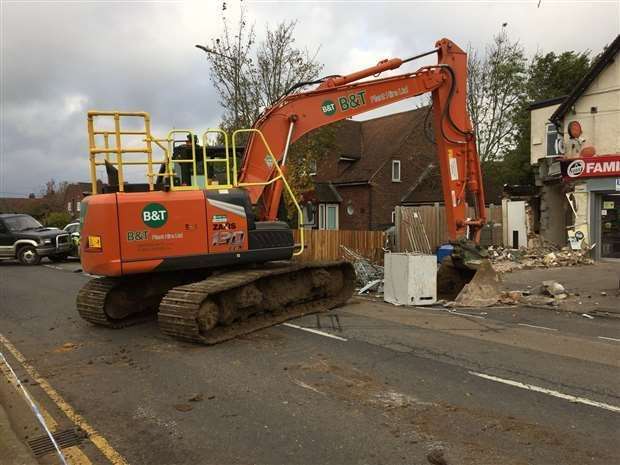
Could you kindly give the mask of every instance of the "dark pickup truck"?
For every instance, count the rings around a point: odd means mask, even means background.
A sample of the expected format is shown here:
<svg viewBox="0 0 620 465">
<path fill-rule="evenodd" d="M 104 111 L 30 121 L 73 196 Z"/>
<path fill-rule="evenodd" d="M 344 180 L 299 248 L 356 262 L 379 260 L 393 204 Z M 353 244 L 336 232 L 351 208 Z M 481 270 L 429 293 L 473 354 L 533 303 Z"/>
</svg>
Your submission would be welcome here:
<svg viewBox="0 0 620 465">
<path fill-rule="evenodd" d="M 26 214 L 0 214 L 0 259 L 18 259 L 23 265 L 37 265 L 43 257 L 47 257 L 54 261 L 60 261 L 66 259 L 71 249 L 71 241 L 69 235 L 65 232 L 56 228 L 48 228 L 41 225 L 37 220 Z"/>
</svg>

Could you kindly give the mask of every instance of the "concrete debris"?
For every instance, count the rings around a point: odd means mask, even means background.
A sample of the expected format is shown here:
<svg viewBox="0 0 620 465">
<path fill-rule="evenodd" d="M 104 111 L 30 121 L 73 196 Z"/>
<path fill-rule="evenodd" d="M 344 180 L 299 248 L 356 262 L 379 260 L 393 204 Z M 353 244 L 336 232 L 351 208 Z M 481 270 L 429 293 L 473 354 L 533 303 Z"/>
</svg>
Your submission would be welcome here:
<svg viewBox="0 0 620 465">
<path fill-rule="evenodd" d="M 489 257 L 493 264 L 494 269 L 499 272 L 510 272 L 521 269 L 544 268 L 584 265 L 589 265 L 594 263 L 592 259 L 588 257 L 589 251 L 575 251 L 567 247 L 560 248 L 552 246 L 547 246 L 528 249 L 523 248 L 519 249 L 510 249 L 497 246 L 489 246 Z"/>
<path fill-rule="evenodd" d="M 502 304 L 512 305 L 521 304 L 540 306 L 545 305 L 557 306 L 561 300 L 566 299 L 569 295 L 564 286 L 556 281 L 545 280 L 540 285 L 530 289 L 521 291 L 511 291 L 503 292 L 499 300 Z"/>
<path fill-rule="evenodd" d="M 542 293 L 547 294 L 554 297 L 554 298 L 563 299 L 568 296 L 564 287 L 559 283 L 555 281 L 547 280 L 542 282 Z"/>
</svg>

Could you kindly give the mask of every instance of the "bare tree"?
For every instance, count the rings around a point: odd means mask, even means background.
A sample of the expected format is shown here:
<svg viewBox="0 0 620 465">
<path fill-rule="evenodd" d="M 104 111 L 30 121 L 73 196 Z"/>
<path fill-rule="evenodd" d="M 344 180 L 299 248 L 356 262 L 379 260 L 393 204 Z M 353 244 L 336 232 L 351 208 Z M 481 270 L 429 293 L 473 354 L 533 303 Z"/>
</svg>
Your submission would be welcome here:
<svg viewBox="0 0 620 465">
<path fill-rule="evenodd" d="M 294 36 L 296 21 L 282 22 L 273 30 L 267 27 L 265 39 L 257 45 L 254 26 L 247 23 L 245 8 L 241 7 L 239 21 L 232 27 L 225 14 L 226 8 L 224 3 L 222 19 L 224 30 L 221 36 L 212 39 L 209 48 L 201 47 L 207 54 L 211 70 L 211 79 L 220 97 L 220 103 L 224 109 L 222 126 L 227 129 L 250 127 L 265 108 L 273 103 L 295 84 L 315 79 L 323 66 L 316 61 L 318 48 L 313 54 L 306 49 L 296 48 Z"/>
<path fill-rule="evenodd" d="M 253 94 L 250 89 L 254 67 L 251 56 L 252 49 L 255 42 L 254 26 L 248 26 L 245 16 L 245 9 L 241 8 L 238 22 L 232 31 L 229 21 L 224 12 L 222 18 L 224 30 L 221 36 L 211 39 L 210 48 L 200 47 L 206 52 L 210 67 L 210 78 L 220 98 L 219 103 L 224 109 L 222 126 L 228 129 L 248 126 L 255 118 L 255 111 L 251 110 L 255 106 L 251 101 Z M 223 3 L 222 11 L 226 12 L 226 3 Z"/>
<path fill-rule="evenodd" d="M 254 80 L 252 90 L 256 92 L 255 101 L 263 108 L 268 107 L 281 97 L 286 91 L 298 83 L 310 81 L 316 79 L 323 66 L 317 62 L 316 58 L 319 48 L 313 54 L 306 49 L 299 49 L 294 47 L 294 36 L 296 21 L 281 22 L 273 31 L 267 26 L 266 38 L 259 46 L 257 53 L 256 71 L 253 75 Z"/>
<path fill-rule="evenodd" d="M 482 162 L 500 160 L 514 144 L 516 128 L 513 123 L 514 115 L 525 90 L 527 63 L 522 46 L 517 42 L 512 42 L 503 29 L 493 40 L 482 55 L 470 47 L 468 51 L 468 108 L 476 134 L 477 149 Z"/>
</svg>

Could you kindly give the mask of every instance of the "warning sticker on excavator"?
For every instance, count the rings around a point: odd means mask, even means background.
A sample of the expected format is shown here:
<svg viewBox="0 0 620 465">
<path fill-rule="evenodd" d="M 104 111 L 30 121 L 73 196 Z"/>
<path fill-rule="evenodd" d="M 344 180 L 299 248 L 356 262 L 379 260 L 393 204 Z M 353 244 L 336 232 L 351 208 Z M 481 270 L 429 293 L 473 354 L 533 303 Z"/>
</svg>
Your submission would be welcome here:
<svg viewBox="0 0 620 465">
<path fill-rule="evenodd" d="M 452 152 L 450 149 L 448 152 L 449 158 L 449 162 L 450 176 L 452 181 L 455 181 L 459 179 L 458 166 L 457 159 L 452 156 Z"/>
</svg>

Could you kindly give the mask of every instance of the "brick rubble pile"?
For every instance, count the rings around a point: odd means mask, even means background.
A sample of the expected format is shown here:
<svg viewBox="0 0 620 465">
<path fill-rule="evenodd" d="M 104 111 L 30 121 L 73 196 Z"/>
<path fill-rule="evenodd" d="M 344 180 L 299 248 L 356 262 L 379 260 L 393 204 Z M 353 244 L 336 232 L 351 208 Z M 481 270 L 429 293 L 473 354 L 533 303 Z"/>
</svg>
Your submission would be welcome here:
<svg viewBox="0 0 620 465">
<path fill-rule="evenodd" d="M 495 246 L 489 247 L 489 256 L 495 270 L 504 273 L 522 269 L 545 268 L 585 265 L 593 264 L 593 260 L 589 256 L 589 251 L 574 251 L 567 247 L 562 248 L 549 246 L 527 249 L 511 249 Z"/>
</svg>

